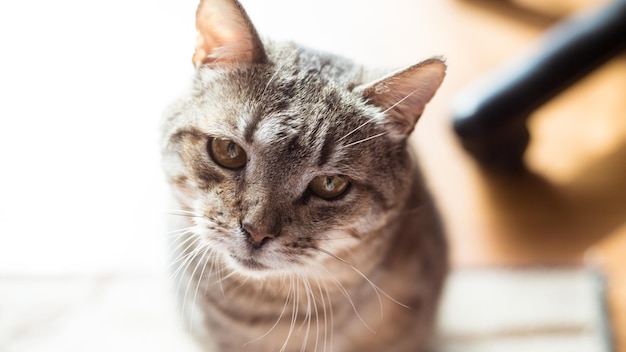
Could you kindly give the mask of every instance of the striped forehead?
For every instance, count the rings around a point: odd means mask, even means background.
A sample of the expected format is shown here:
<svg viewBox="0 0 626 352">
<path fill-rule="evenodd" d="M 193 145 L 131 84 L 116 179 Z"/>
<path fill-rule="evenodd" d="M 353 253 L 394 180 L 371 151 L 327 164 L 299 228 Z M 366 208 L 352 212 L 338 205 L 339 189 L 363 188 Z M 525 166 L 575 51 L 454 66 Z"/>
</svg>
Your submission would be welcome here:
<svg viewBox="0 0 626 352">
<path fill-rule="evenodd" d="M 263 146 L 276 144 L 307 132 L 307 124 L 315 118 L 308 114 L 304 115 L 300 113 L 291 111 L 268 111 L 262 111 L 252 112 L 247 116 L 240 126 L 242 135 L 246 143 L 259 145 Z"/>
<path fill-rule="evenodd" d="M 302 132 L 305 126 L 299 118 L 286 115 L 277 115 L 263 116 L 259 115 L 254 117 L 246 127 L 244 133 L 244 137 L 246 142 L 264 146 L 275 144 L 298 135 Z"/>
<path fill-rule="evenodd" d="M 264 116 L 255 121 L 250 121 L 251 123 L 247 125 L 244 135 L 246 142 L 263 148 L 270 147 L 275 151 L 281 151 L 284 153 L 295 153 L 301 158 L 305 156 L 318 160 L 312 161 L 321 166 L 329 161 L 335 148 L 334 130 L 332 120 L 321 117 L 308 116 L 289 116 L 284 114 L 280 115 Z"/>
</svg>

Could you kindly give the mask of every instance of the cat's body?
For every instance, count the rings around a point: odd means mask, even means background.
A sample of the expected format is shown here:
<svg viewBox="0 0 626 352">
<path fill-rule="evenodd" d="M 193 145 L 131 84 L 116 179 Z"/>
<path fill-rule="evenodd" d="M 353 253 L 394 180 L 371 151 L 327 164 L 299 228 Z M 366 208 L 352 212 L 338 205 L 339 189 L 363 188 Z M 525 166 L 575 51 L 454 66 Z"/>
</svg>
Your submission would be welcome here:
<svg viewBox="0 0 626 352">
<path fill-rule="evenodd" d="M 439 220 L 406 140 L 426 104 L 442 81 L 444 65 L 434 58 L 375 82 L 367 80 L 367 71 L 351 61 L 286 43 L 261 42 L 240 5 L 232 0 L 203 1 L 198 11 L 199 42 L 194 57 L 198 70 L 192 94 L 171 107 L 165 125 L 163 154 L 166 173 L 182 212 L 180 231 L 174 238 L 181 278 L 180 293 L 191 326 L 207 351 L 416 351 L 422 349 L 432 335 L 436 306 L 447 268 L 446 248 Z"/>
</svg>

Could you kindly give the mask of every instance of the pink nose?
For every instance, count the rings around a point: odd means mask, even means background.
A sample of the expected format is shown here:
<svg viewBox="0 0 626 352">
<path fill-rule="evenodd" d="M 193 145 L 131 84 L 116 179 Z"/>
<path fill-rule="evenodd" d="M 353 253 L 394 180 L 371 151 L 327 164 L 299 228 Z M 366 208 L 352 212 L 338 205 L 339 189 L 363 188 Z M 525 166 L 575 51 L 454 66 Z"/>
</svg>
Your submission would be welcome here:
<svg viewBox="0 0 626 352">
<path fill-rule="evenodd" d="M 270 234 L 260 231 L 250 224 L 244 223 L 242 226 L 247 236 L 249 241 L 253 244 L 259 246 L 266 242 L 270 239 L 275 237 L 274 235 Z"/>
</svg>

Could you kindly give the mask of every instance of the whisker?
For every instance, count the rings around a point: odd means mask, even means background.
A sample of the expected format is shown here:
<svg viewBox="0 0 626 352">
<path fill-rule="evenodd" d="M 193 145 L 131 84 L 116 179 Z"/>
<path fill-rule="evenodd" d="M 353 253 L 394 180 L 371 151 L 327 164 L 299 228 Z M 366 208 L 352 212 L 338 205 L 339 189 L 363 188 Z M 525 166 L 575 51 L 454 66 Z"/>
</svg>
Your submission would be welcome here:
<svg viewBox="0 0 626 352">
<path fill-rule="evenodd" d="M 226 297 L 224 288 L 223 281 L 225 278 L 221 276 L 223 272 L 224 268 L 223 267 L 223 262 L 216 257 L 218 256 L 214 256 L 214 263 L 216 264 L 217 268 L 216 272 L 217 280 L 220 290 L 222 294 L 222 297 Z"/>
<path fill-rule="evenodd" d="M 310 302 L 312 302 L 313 310 L 311 311 L 315 314 L 316 324 L 316 335 L 315 346 L 314 351 L 318 351 L 317 350 L 319 339 L 319 318 L 318 307 L 315 296 L 314 292 L 312 289 L 310 281 L 305 277 L 303 277 L 303 282 L 305 286 L 307 294 L 307 297 L 310 297 Z M 312 317 L 309 313 L 309 320 L 307 330 L 307 339 L 309 334 L 309 330 L 311 323 Z M 308 309 L 310 308 L 310 304 L 307 302 Z"/>
<path fill-rule="evenodd" d="M 369 137 L 341 146 L 338 150 L 342 150 L 355 145 L 374 139 L 382 136 L 388 133 L 389 132 L 385 131 Z"/>
<path fill-rule="evenodd" d="M 190 226 L 188 227 L 182 228 L 170 231 L 167 234 L 173 237 L 183 235 L 187 232 L 191 232 L 195 226 Z"/>
<path fill-rule="evenodd" d="M 349 236 L 335 237 L 329 238 L 331 237 L 324 238 L 320 238 L 316 240 L 318 241 L 331 241 L 342 240 L 353 239 L 356 237 L 352 236 L 351 236 L 347 235 Z"/>
<path fill-rule="evenodd" d="M 300 299 L 301 295 L 300 290 L 300 286 L 298 280 L 298 276 L 294 276 L 294 279 L 296 279 L 295 288 L 295 306 L 293 311 L 292 312 L 292 320 L 290 330 L 293 331 L 297 322 L 298 316 L 298 314 L 300 310 Z"/>
<path fill-rule="evenodd" d="M 421 88 L 417 88 L 406 95 L 401 99 L 395 103 L 385 110 L 384 109 L 383 114 L 386 113 L 394 108 L 398 105 L 400 104 L 410 97 L 420 89 Z"/>
<path fill-rule="evenodd" d="M 293 289 L 294 298 L 292 302 L 292 314 L 291 321 L 287 336 L 279 352 L 284 352 L 291 337 L 294 329 L 297 316 L 297 312 L 299 305 L 298 300 L 299 302 L 299 292 L 297 288 L 297 284 L 298 283 L 294 284 L 294 278 L 296 277 L 290 275 L 290 291 Z"/>
<path fill-rule="evenodd" d="M 351 135 L 356 132 L 363 127 L 379 118 L 378 115 L 367 120 L 363 123 L 345 135 L 338 140 L 338 142 L 342 141 L 343 140 Z"/>
<path fill-rule="evenodd" d="M 263 96 L 272 82 L 278 75 L 282 70 L 283 72 L 283 68 L 287 63 L 289 61 L 285 61 L 277 68 L 268 81 L 263 90 L 262 94 Z"/>
<path fill-rule="evenodd" d="M 231 277 L 232 277 L 238 273 L 234 271 L 231 271 L 230 273 L 225 276 L 221 277 L 221 281 L 226 280 Z M 238 288 L 241 287 L 247 282 L 248 278 L 249 277 L 245 277 L 245 278 L 241 285 L 238 286 Z"/>
<path fill-rule="evenodd" d="M 207 217 L 202 214 L 198 214 L 194 212 L 188 211 L 179 210 L 177 211 L 170 211 L 169 213 L 170 215 L 186 217 L 193 218 L 205 218 Z"/>
<path fill-rule="evenodd" d="M 332 352 L 332 348 L 334 339 L 334 318 L 333 305 L 330 297 L 330 293 L 327 284 L 323 281 L 326 296 L 329 303 L 330 323 L 330 330 L 329 328 L 330 334 L 330 341 L 329 345 Z"/>
<path fill-rule="evenodd" d="M 178 213 L 184 214 L 199 215 L 203 215 L 198 213 L 197 212 L 183 209 L 175 209 L 168 211 L 173 214 Z"/>
<path fill-rule="evenodd" d="M 379 116 L 374 116 L 363 123 L 342 137 L 337 141 L 341 141 L 348 137 L 362 128 L 367 125 L 379 118 Z M 382 112 L 383 115 L 393 109 L 397 106 L 403 102 L 419 90 L 419 88 L 412 91 L 395 103 L 388 108 L 383 111 Z"/>
<path fill-rule="evenodd" d="M 198 279 L 192 302 L 194 303 L 194 308 L 197 307 L 197 298 L 200 285 L 203 280 L 204 274 L 207 266 L 207 262 L 210 256 L 211 251 L 210 247 L 207 247 L 205 250 L 203 255 L 199 262 L 199 263 L 203 261 L 204 258 L 204 263 Z M 193 325 L 193 321 L 191 319 L 190 323 L 190 327 L 194 326 Z M 192 278 L 193 277 L 197 268 L 197 265 L 196 268 L 192 274 Z M 210 255 L 206 257 L 208 253 Z M 192 317 L 193 315 L 193 311 L 191 315 Z M 184 308 L 184 304 L 183 302 L 183 306 Z M 187 296 L 186 294 L 185 297 Z"/>
<path fill-rule="evenodd" d="M 194 269 L 189 277 L 187 281 L 187 286 L 184 293 L 183 297 L 182 310 L 185 311 L 187 304 L 188 297 L 190 288 L 195 277 L 195 274 L 207 251 L 203 251 L 203 254 L 196 264 Z M 191 328 L 193 323 L 193 305 L 189 315 L 189 327 Z M 200 282 L 199 278 L 198 280 L 197 279 L 198 283 Z"/>
<path fill-rule="evenodd" d="M 382 302 L 378 293 L 379 292 L 392 301 L 397 304 L 403 307 L 408 309 L 412 309 L 412 308 L 400 302 L 392 297 L 374 283 L 361 271 L 353 265 L 347 261 L 340 257 L 322 248 L 318 248 L 319 251 L 326 254 L 335 259 L 343 263 L 353 270 L 370 284 L 374 289 L 378 296 L 381 309 L 381 316 L 382 314 Z"/>
<path fill-rule="evenodd" d="M 176 278 L 176 276 L 180 274 L 176 288 L 177 292 L 182 293 L 181 288 L 182 282 L 191 264 L 199 253 L 204 252 L 200 248 L 196 248 L 189 253 L 182 262 L 172 276 L 172 280 Z M 182 311 L 185 312 L 185 310 L 189 288 L 193 280 L 193 276 L 195 273 L 195 268 L 194 271 L 187 281 L 187 288 L 183 297 Z M 189 314 L 190 323 L 193 318 L 193 308 Z M 202 260 L 195 266 L 197 267 Z M 189 327 L 191 329 L 191 323 Z"/>
<path fill-rule="evenodd" d="M 276 321 L 270 329 L 262 335 L 244 344 L 243 347 L 258 341 L 264 338 L 270 334 L 277 326 L 280 322 L 285 312 L 290 299 L 291 293 L 292 295 L 292 289 L 291 291 L 292 286 L 290 285 L 288 293 L 279 316 Z"/>
<path fill-rule="evenodd" d="M 216 281 L 212 281 L 215 275 L 217 275 L 217 271 L 215 267 L 216 257 L 215 253 L 214 252 L 206 260 L 210 259 L 209 271 L 208 272 L 207 276 L 208 280 L 203 280 L 203 291 L 204 295 L 207 295 L 210 286 L 211 286 L 216 283 Z M 209 246 L 206 247 L 209 248 Z"/>
<path fill-rule="evenodd" d="M 177 260 L 170 264 L 170 266 L 172 266 L 176 264 L 178 265 L 177 269 L 174 271 L 170 277 L 170 280 L 173 280 L 181 273 L 184 266 L 187 261 L 195 255 L 197 250 L 195 249 L 190 252 L 183 255 Z M 191 243 L 187 248 L 192 245 Z"/>
<path fill-rule="evenodd" d="M 319 278 L 316 277 L 315 280 L 318 292 L 319 292 L 320 302 L 322 306 L 323 311 L 324 325 L 324 340 L 323 351 L 326 352 L 326 346 L 328 338 L 328 320 L 326 304 L 320 283 Z M 318 334 L 319 332 L 319 318 L 318 320 Z M 316 347 L 317 349 L 317 345 L 316 343 Z"/>
<path fill-rule="evenodd" d="M 186 247 L 182 250 L 181 250 L 179 255 L 170 263 L 168 267 L 170 267 L 178 263 L 184 258 L 191 254 L 194 251 L 188 253 L 188 250 L 202 240 L 200 239 L 202 238 L 195 236 L 189 236 L 188 238 L 180 242 L 171 252 L 174 254 L 180 250 L 186 243 L 188 243 Z M 187 242 L 192 241 L 189 243 Z"/>
<path fill-rule="evenodd" d="M 341 283 L 330 271 L 320 264 L 318 264 L 318 267 L 325 271 L 329 276 L 328 276 L 335 285 L 348 301 L 351 306 L 357 317 L 365 327 L 373 333 L 377 332 L 371 328 L 364 320 L 358 311 L 354 302 L 352 298 L 347 290 Z"/>
<path fill-rule="evenodd" d="M 312 308 L 310 293 L 310 288 L 308 284 L 307 278 L 302 274 L 296 274 L 300 277 L 306 298 L 306 312 L 303 320 L 301 324 L 300 329 L 302 329 L 306 323 L 306 333 L 301 346 L 301 352 L 305 352 L 310 332 L 312 318 L 312 311 L 311 306 Z"/>
<path fill-rule="evenodd" d="M 198 246 L 193 249 L 188 253 L 185 254 L 174 262 L 173 264 L 179 263 L 178 267 L 171 276 L 169 279 L 173 281 L 180 273 L 178 285 L 179 290 L 184 274 L 187 270 L 189 266 L 196 256 L 203 251 L 203 246 Z M 201 239 L 197 238 L 192 242 L 181 252 L 184 253 L 191 247 L 197 244 Z"/>
</svg>

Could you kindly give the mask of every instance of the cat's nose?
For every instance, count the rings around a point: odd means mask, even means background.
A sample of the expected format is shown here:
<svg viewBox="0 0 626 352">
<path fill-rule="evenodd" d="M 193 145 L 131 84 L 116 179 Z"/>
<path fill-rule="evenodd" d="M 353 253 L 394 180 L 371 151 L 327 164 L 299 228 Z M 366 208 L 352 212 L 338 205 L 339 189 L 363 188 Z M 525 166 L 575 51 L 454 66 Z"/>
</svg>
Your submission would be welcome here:
<svg viewBox="0 0 626 352">
<path fill-rule="evenodd" d="M 248 223 L 242 223 L 242 227 L 244 231 L 248 237 L 248 239 L 252 244 L 256 246 L 260 246 L 264 244 L 271 239 L 275 237 L 275 235 L 268 232 L 270 231 L 263 231 L 257 228 L 253 225 Z"/>
</svg>

